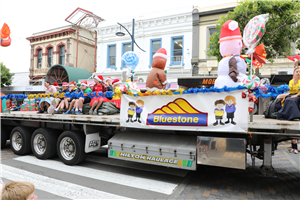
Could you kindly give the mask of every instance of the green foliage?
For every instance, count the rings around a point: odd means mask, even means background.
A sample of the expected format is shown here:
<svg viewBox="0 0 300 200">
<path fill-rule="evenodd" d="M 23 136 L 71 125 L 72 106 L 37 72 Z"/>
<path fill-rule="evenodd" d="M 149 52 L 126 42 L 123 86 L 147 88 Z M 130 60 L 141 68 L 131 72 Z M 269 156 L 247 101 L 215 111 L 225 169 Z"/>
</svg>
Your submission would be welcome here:
<svg viewBox="0 0 300 200">
<path fill-rule="evenodd" d="M 14 75 L 14 73 L 10 73 L 10 70 L 2 63 L 0 63 L 1 67 L 1 87 L 3 87 L 8 86 L 12 84 L 12 78 Z"/>
<path fill-rule="evenodd" d="M 276 56 L 284 56 L 291 55 L 293 48 L 290 43 L 295 43 L 297 49 L 300 49 L 300 44 L 299 40 L 300 36 L 300 2 L 294 1 L 251 1 L 247 0 L 238 2 L 238 6 L 235 8 L 233 12 L 229 12 L 226 16 L 222 16 L 217 22 L 216 27 L 219 31 L 219 33 L 215 33 L 210 37 L 210 41 L 208 45 L 208 49 L 205 53 L 209 56 L 216 56 L 219 62 L 222 58 L 222 57 L 219 51 L 219 38 L 222 25 L 228 20 L 234 20 L 238 22 L 242 34 L 244 29 L 244 28 L 250 20 L 254 17 L 258 15 L 269 13 L 269 19 L 266 25 L 266 32 L 261 41 L 259 42 L 264 44 L 267 54 L 267 60 L 273 63 Z"/>
</svg>

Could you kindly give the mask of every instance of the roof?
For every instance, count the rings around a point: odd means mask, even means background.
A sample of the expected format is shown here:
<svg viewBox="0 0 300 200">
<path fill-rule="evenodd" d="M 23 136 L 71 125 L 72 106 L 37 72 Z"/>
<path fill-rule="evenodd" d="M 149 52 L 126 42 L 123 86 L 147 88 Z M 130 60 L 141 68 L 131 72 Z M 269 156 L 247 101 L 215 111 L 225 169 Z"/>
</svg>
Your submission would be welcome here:
<svg viewBox="0 0 300 200">
<path fill-rule="evenodd" d="M 62 68 L 67 72 L 68 80 L 64 80 L 64 82 L 67 81 L 69 82 L 74 81 L 78 82 L 78 79 L 88 79 L 88 78 L 93 75 L 88 71 L 84 69 L 72 67 L 64 65 L 63 65 L 58 64 L 54 65 L 49 69 L 45 78 L 45 81 L 48 80 L 51 82 L 53 82 L 50 79 L 51 73 L 54 69 L 58 68 Z M 64 75 L 62 74 L 59 76 L 61 77 Z"/>
</svg>

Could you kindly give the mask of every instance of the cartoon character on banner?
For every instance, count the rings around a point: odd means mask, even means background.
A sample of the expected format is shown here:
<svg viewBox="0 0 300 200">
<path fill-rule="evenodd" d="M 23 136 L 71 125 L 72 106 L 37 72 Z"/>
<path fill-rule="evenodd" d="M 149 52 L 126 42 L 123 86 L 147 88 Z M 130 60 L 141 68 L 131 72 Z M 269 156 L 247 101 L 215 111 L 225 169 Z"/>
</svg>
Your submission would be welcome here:
<svg viewBox="0 0 300 200">
<path fill-rule="evenodd" d="M 133 122 L 133 117 L 135 113 L 136 110 L 135 109 L 136 105 L 135 102 L 129 102 L 128 114 L 128 118 L 126 122 L 126 123 L 131 122 Z"/>
<path fill-rule="evenodd" d="M 5 22 L 1 29 L 0 34 L 1 32 L 0 39 L 0 46 L 5 47 L 6 47 L 10 46 L 11 42 L 10 33 L 10 29 L 9 27 Z"/>
<path fill-rule="evenodd" d="M 216 121 L 217 122 L 213 123 L 213 126 L 219 125 L 217 124 L 220 123 L 220 125 L 225 125 L 222 121 L 224 113 L 224 109 L 223 109 L 225 105 L 226 104 L 224 100 L 220 99 L 220 100 L 215 101 L 215 108 L 214 112 Z"/>
<path fill-rule="evenodd" d="M 160 90 L 165 90 L 170 88 L 171 84 L 167 79 L 166 74 L 164 70 L 165 70 L 166 63 L 168 58 L 167 55 L 167 51 L 163 48 L 161 48 L 153 55 L 152 68 L 149 74 L 148 75 L 146 83 L 146 89 L 153 92 L 153 91 Z"/>
<path fill-rule="evenodd" d="M 135 69 L 139 62 L 139 58 L 136 53 L 132 51 L 127 51 L 129 52 L 124 53 L 122 57 L 122 59 L 127 67 L 127 72 L 126 74 L 127 78 L 131 78 L 133 76 L 134 72 Z"/>
<path fill-rule="evenodd" d="M 227 119 L 229 119 L 224 123 L 226 124 L 230 123 L 234 125 L 236 125 L 236 122 L 233 121 L 234 117 L 234 114 L 236 110 L 235 104 L 236 106 L 236 100 L 234 96 L 229 96 L 231 95 L 227 96 L 226 95 L 225 100 L 226 104 L 225 109 L 227 115 Z"/>
<path fill-rule="evenodd" d="M 141 117 L 141 113 L 143 112 L 144 103 L 145 102 L 141 100 L 137 100 L 136 103 L 136 120 L 135 118 L 134 122 L 139 121 L 137 122 L 141 123 L 141 119 L 140 121 Z"/>
<path fill-rule="evenodd" d="M 48 109 L 47 108 L 47 113 L 50 114 L 54 114 L 56 102 L 55 98 L 54 97 L 51 101 L 51 103 Z"/>
<path fill-rule="evenodd" d="M 215 82 L 214 86 L 218 88 L 223 88 L 224 86 L 231 87 L 236 87 L 243 84 L 242 82 L 245 77 L 246 79 L 246 73 L 247 65 L 244 60 L 240 55 L 242 50 L 242 38 L 240 30 L 237 22 L 232 20 L 227 20 L 222 26 L 221 30 L 219 44 L 220 42 L 220 52 L 223 58 L 219 63 L 218 70 L 218 76 Z"/>
</svg>

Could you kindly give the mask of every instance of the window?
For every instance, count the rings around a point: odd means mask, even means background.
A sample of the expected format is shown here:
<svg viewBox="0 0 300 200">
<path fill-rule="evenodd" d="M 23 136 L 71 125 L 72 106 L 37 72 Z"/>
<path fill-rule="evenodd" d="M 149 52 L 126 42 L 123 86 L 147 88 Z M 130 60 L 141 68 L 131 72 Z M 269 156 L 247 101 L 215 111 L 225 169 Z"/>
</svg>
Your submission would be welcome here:
<svg viewBox="0 0 300 200">
<path fill-rule="evenodd" d="M 183 60 L 184 62 L 183 51 L 183 45 L 184 37 L 182 36 L 177 36 L 175 37 L 171 37 L 171 57 L 170 66 L 174 65 L 178 65 L 182 64 L 183 67 L 184 65 Z"/>
<path fill-rule="evenodd" d="M 218 29 L 217 30 L 215 26 L 208 26 L 207 29 L 207 48 L 208 50 L 208 45 L 210 40 L 210 36 L 214 33 L 217 32 L 218 33 L 219 32 Z M 207 55 L 206 58 L 209 58 Z"/>
<path fill-rule="evenodd" d="M 64 65 L 65 63 L 65 46 L 63 45 L 59 47 L 59 64 Z"/>
<path fill-rule="evenodd" d="M 107 50 L 107 68 L 111 68 L 116 70 L 117 69 L 116 66 L 116 45 L 114 44 L 112 45 L 108 45 Z"/>
<path fill-rule="evenodd" d="M 40 50 L 37 50 L 37 56 L 38 60 L 37 64 L 37 68 L 40 69 L 42 68 L 42 49 L 38 49 Z"/>
<path fill-rule="evenodd" d="M 131 42 L 126 42 L 128 43 L 122 43 L 122 57 L 124 54 L 125 53 L 129 51 L 131 51 Z M 126 68 L 126 66 L 123 60 L 122 61 L 121 66 L 121 70 L 124 68 Z"/>
<path fill-rule="evenodd" d="M 161 38 L 157 39 L 151 39 L 150 42 L 150 63 L 149 68 L 151 68 L 153 59 L 153 55 L 157 52 L 156 51 L 162 47 L 162 42 Z"/>
<path fill-rule="evenodd" d="M 50 68 L 53 64 L 53 48 L 51 47 L 49 48 L 48 49 L 48 62 L 47 66 Z"/>
</svg>

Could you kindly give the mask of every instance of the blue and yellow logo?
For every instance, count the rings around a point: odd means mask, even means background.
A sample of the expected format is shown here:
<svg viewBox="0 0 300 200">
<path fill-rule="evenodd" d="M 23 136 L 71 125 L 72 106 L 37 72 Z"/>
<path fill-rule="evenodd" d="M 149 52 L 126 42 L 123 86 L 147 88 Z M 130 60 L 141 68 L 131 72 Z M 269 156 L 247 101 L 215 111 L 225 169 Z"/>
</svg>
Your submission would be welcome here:
<svg viewBox="0 0 300 200">
<path fill-rule="evenodd" d="M 179 98 L 171 102 L 164 106 L 159 109 L 156 110 L 152 113 L 148 114 L 147 123 L 147 125 L 154 125 L 175 126 L 207 126 L 208 116 L 208 114 L 197 110 L 184 99 L 180 98 Z"/>
</svg>

